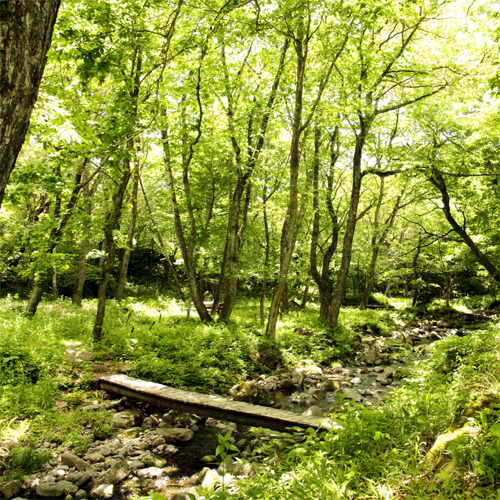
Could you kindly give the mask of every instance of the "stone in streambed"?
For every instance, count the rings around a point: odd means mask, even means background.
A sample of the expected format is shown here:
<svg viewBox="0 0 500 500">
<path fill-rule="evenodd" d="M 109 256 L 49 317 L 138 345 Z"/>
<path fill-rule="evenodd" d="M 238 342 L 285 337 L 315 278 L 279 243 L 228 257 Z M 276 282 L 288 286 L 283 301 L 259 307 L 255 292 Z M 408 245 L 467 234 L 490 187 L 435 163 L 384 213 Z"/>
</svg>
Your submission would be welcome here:
<svg viewBox="0 0 500 500">
<path fill-rule="evenodd" d="M 194 432 L 190 429 L 180 428 L 162 428 L 158 429 L 157 433 L 163 435 L 165 442 L 172 442 L 176 441 L 181 442 L 187 442 L 192 440 L 194 436 Z"/>
<path fill-rule="evenodd" d="M 61 463 L 71 468 L 72 467 L 76 468 L 79 472 L 84 471 L 90 466 L 87 462 L 72 454 L 66 451 L 61 457 Z"/>
<path fill-rule="evenodd" d="M 10 481 L 5 483 L 0 484 L 0 492 L 8 499 L 9 499 L 15 496 L 21 489 L 22 485 L 21 481 L 15 480 L 14 481 Z"/>
</svg>

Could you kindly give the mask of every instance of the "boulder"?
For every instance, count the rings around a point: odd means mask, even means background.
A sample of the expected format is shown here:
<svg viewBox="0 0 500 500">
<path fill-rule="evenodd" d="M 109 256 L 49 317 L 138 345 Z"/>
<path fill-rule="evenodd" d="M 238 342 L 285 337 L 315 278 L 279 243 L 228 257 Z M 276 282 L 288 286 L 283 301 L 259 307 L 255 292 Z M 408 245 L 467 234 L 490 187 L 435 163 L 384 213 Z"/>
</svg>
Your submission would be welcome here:
<svg viewBox="0 0 500 500">
<path fill-rule="evenodd" d="M 121 412 L 116 413 L 113 417 L 112 422 L 112 426 L 120 428 L 127 428 L 134 427 L 141 424 L 143 420 L 143 415 L 140 411 L 133 409 L 129 409 Z"/>
<path fill-rule="evenodd" d="M 231 388 L 230 393 L 234 400 L 267 406 L 274 404 L 274 395 L 271 390 L 267 389 L 255 381 L 248 382 L 244 382 L 236 385 Z"/>
<path fill-rule="evenodd" d="M 321 408 L 315 405 L 313 405 L 301 414 L 305 416 L 318 417 L 325 417 L 324 413 L 321 409 Z"/>
<path fill-rule="evenodd" d="M 10 481 L 5 483 L 0 483 L 0 491 L 5 498 L 9 499 L 15 496 L 21 489 L 22 485 L 21 481 L 15 480 L 14 481 Z"/>
<path fill-rule="evenodd" d="M 160 478 L 163 474 L 163 469 L 158 467 L 150 467 L 148 468 L 144 468 L 137 471 L 137 476 L 141 478 L 150 478 L 155 479 Z"/>
<path fill-rule="evenodd" d="M 61 463 L 71 468 L 73 467 L 80 471 L 84 471 L 90 466 L 87 462 L 72 454 L 66 451 L 61 457 Z"/>
<path fill-rule="evenodd" d="M 369 365 L 374 364 L 377 358 L 377 354 L 376 352 L 372 350 L 367 350 L 369 351 L 365 352 L 362 358 L 363 361 Z"/>
<path fill-rule="evenodd" d="M 131 467 L 125 462 L 120 460 L 121 461 L 116 462 L 108 469 L 102 474 L 95 479 L 95 485 L 110 485 L 117 484 L 124 480 L 132 471 Z"/>
<path fill-rule="evenodd" d="M 39 497 L 48 498 L 56 498 L 64 496 L 64 486 L 59 483 L 55 482 L 42 482 L 37 485 L 36 489 L 36 493 Z"/>
<path fill-rule="evenodd" d="M 236 461 L 229 457 L 226 457 L 223 462 L 219 466 L 217 470 L 220 474 L 224 474 L 229 473 L 235 476 L 248 476 L 254 473 L 254 470 L 251 464 Z"/>
<path fill-rule="evenodd" d="M 93 498 L 105 498 L 103 499 L 113 498 L 114 488 L 113 484 L 101 484 L 92 490 L 91 494 Z"/>
<path fill-rule="evenodd" d="M 163 416 L 162 420 L 159 424 L 159 427 L 171 427 L 169 428 L 181 427 L 190 428 L 195 423 L 190 414 L 176 410 L 171 410 Z"/>
<path fill-rule="evenodd" d="M 176 441 L 181 442 L 187 442 L 192 440 L 194 436 L 194 432 L 190 429 L 180 428 L 162 428 L 158 429 L 158 433 L 162 435 L 166 442 L 172 442 Z"/>
</svg>

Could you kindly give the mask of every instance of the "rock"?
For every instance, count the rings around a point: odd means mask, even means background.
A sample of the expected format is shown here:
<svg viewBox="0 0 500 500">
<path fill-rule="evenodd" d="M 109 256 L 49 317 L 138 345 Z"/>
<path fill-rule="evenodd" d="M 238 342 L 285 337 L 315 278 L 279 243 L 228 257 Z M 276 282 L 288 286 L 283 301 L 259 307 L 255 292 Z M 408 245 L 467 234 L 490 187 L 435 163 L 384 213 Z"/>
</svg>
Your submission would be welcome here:
<svg viewBox="0 0 500 500">
<path fill-rule="evenodd" d="M 352 400 L 356 402 L 361 402 L 363 399 L 359 393 L 358 394 L 357 390 L 348 389 L 344 389 L 343 392 L 345 398 Z"/>
<path fill-rule="evenodd" d="M 224 474 L 229 473 L 235 476 L 247 476 L 253 474 L 254 470 L 251 464 L 246 463 L 238 462 L 229 457 L 226 457 L 223 462 L 219 465 L 218 469 L 217 469 L 219 473 Z"/>
<path fill-rule="evenodd" d="M 305 416 L 320 417 L 325 417 L 324 413 L 321 409 L 321 408 L 315 405 L 313 405 L 304 412 L 301 414 Z"/>
<path fill-rule="evenodd" d="M 337 383 L 330 379 L 326 379 L 321 384 L 323 389 L 328 390 L 338 390 L 339 386 L 338 383 Z"/>
<path fill-rule="evenodd" d="M 157 447 L 161 445 L 166 443 L 166 440 L 162 437 L 160 437 L 155 439 L 151 442 L 151 446 L 153 447 Z"/>
<path fill-rule="evenodd" d="M 305 379 L 305 375 L 302 373 L 298 373 L 296 379 L 296 385 L 299 387 L 303 387 Z"/>
<path fill-rule="evenodd" d="M 285 390 L 292 389 L 294 386 L 295 385 L 292 379 L 293 378 L 285 378 L 280 381 L 280 387 Z"/>
<path fill-rule="evenodd" d="M 10 481 L 5 483 L 0 483 L 0 491 L 2 495 L 9 499 L 15 496 L 21 489 L 22 485 L 21 481 L 15 480 L 14 481 Z"/>
<path fill-rule="evenodd" d="M 363 355 L 362 360 L 366 363 L 372 365 L 370 364 L 374 364 L 377 358 L 377 354 L 375 351 L 371 350 L 369 350 Z"/>
<path fill-rule="evenodd" d="M 116 462 L 108 469 L 102 474 L 95 479 L 95 484 L 100 485 L 104 485 L 117 484 L 124 480 L 132 471 L 131 467 L 125 462 L 120 460 L 121 461 Z"/>
<path fill-rule="evenodd" d="M 220 477 L 216 470 L 208 469 L 203 476 L 201 482 L 201 487 L 204 488 L 212 488 L 220 482 Z"/>
<path fill-rule="evenodd" d="M 57 482 L 58 485 L 62 487 L 64 492 L 67 494 L 73 494 L 77 492 L 79 488 L 71 482 L 64 480 Z"/>
<path fill-rule="evenodd" d="M 382 385 L 389 385 L 391 384 L 391 380 L 384 377 L 378 377 L 377 376 L 376 381 Z"/>
<path fill-rule="evenodd" d="M 118 433 L 117 436 L 120 439 L 136 439 L 143 431 L 143 429 L 139 427 L 133 427 L 128 429 L 127 429 Z"/>
<path fill-rule="evenodd" d="M 300 335 L 313 335 L 314 331 L 310 328 L 305 326 L 301 326 L 294 329 L 294 333 L 296 333 Z"/>
<path fill-rule="evenodd" d="M 193 439 L 194 433 L 192 430 L 183 428 L 164 428 L 158 429 L 158 433 L 160 433 L 164 438 L 165 442 L 172 442 L 176 441 L 181 442 L 187 442 Z"/>
<path fill-rule="evenodd" d="M 101 484 L 92 490 L 91 495 L 95 498 L 102 498 L 106 499 L 114 497 L 113 496 L 114 488 L 113 484 Z"/>
<path fill-rule="evenodd" d="M 87 492 L 84 490 L 78 490 L 74 497 L 75 500 L 83 500 L 87 498 Z"/>
<path fill-rule="evenodd" d="M 97 452 L 98 453 L 105 457 L 109 456 L 113 454 L 113 450 L 108 446 L 106 445 L 102 445 L 104 446 L 101 446 L 96 450 Z"/>
<path fill-rule="evenodd" d="M 36 488 L 36 494 L 41 497 L 48 498 L 56 498 L 64 496 L 64 487 L 60 483 L 52 482 L 44 482 L 38 484 Z"/>
<path fill-rule="evenodd" d="M 360 385 L 362 382 L 362 380 L 358 377 L 353 378 L 350 382 L 351 384 L 356 385 Z"/>
<path fill-rule="evenodd" d="M 112 419 L 112 426 L 120 428 L 128 428 L 136 426 L 141 424 L 143 419 L 143 415 L 139 410 L 129 409 L 115 414 Z"/>
<path fill-rule="evenodd" d="M 130 468 L 134 470 L 141 469 L 145 467 L 145 465 L 142 461 L 138 460 L 134 460 L 132 461 L 127 461 L 127 463 L 130 467 Z"/>
<path fill-rule="evenodd" d="M 89 483 L 90 480 L 97 476 L 97 472 L 95 470 L 91 469 L 84 472 L 81 478 L 74 481 L 74 484 L 80 488 L 82 488 Z"/>
<path fill-rule="evenodd" d="M 342 370 L 342 366 L 335 366 L 331 368 L 331 372 L 335 374 L 336 373 L 342 373 L 343 369 Z"/>
<path fill-rule="evenodd" d="M 154 454 L 148 453 L 147 454 L 141 455 L 140 459 L 144 464 L 147 467 L 164 467 L 167 463 L 166 459 Z"/>
<path fill-rule="evenodd" d="M 172 410 L 165 414 L 160 422 L 158 427 L 168 427 L 172 428 L 177 427 L 182 427 L 189 428 L 195 423 L 192 419 L 190 414 L 176 410 Z"/>
<path fill-rule="evenodd" d="M 163 470 L 162 468 L 154 467 L 150 467 L 148 468 L 144 468 L 137 471 L 137 475 L 138 477 L 147 478 L 157 479 L 163 475 Z"/>
<path fill-rule="evenodd" d="M 312 399 L 310 395 L 308 393 L 304 392 L 295 392 L 292 396 L 291 401 L 292 403 L 301 404 L 310 404 L 312 403 Z"/>
<path fill-rule="evenodd" d="M 103 455 L 99 453 L 92 453 L 84 455 L 84 460 L 94 463 L 104 462 L 105 459 Z"/>
<path fill-rule="evenodd" d="M 239 401 L 267 406 L 274 404 L 274 396 L 271 390 L 267 390 L 256 381 L 251 381 L 249 382 L 244 382 L 236 385 L 231 388 L 230 393 L 234 400 L 235 401 Z"/>
<path fill-rule="evenodd" d="M 156 418 L 149 416 L 151 417 L 146 417 L 143 421 L 141 425 L 141 427 L 146 428 L 150 428 L 155 426 L 158 425 L 158 422 Z"/>
<path fill-rule="evenodd" d="M 80 472 L 72 472 L 67 475 L 66 480 L 71 482 L 74 483 L 81 479 L 83 477 L 84 473 Z"/>
<path fill-rule="evenodd" d="M 201 458 L 201 462 L 206 463 L 213 463 L 217 461 L 217 460 L 216 456 L 212 455 L 205 455 L 205 456 Z"/>
<path fill-rule="evenodd" d="M 66 451 L 61 457 L 61 463 L 70 467 L 74 467 L 79 471 L 85 471 L 89 467 L 88 463 L 76 456 Z"/>
</svg>

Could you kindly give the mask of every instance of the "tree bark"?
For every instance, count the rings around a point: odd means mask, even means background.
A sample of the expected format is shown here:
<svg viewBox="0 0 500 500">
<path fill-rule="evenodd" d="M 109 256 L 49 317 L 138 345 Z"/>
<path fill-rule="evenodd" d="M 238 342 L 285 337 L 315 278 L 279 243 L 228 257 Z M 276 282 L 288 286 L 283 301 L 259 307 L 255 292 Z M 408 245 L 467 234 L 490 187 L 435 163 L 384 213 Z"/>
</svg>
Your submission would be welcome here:
<svg viewBox="0 0 500 500">
<path fill-rule="evenodd" d="M 340 154 L 339 132 L 337 127 L 330 138 L 330 171 L 327 182 L 326 203 L 332 227 L 329 246 L 323 256 L 322 268 L 321 275 L 318 270 L 317 253 L 320 231 L 319 188 L 319 170 L 320 164 L 319 160 L 320 148 L 320 130 L 317 126 L 315 133 L 315 160 L 313 166 L 313 223 L 311 239 L 310 264 L 310 274 L 318 287 L 320 298 L 320 318 L 326 322 L 328 310 L 330 305 L 333 289 L 333 285 L 330 276 L 330 264 L 337 248 L 338 242 L 339 224 L 337 211 L 334 209 L 332 200 L 333 188 L 334 169 Z"/>
<path fill-rule="evenodd" d="M 138 201 L 139 173 L 140 165 L 138 160 L 136 160 L 133 175 L 133 181 L 131 211 L 130 221 L 128 231 L 126 248 L 121 263 L 117 288 L 116 293 L 116 301 L 122 301 L 126 281 L 130 256 L 134 246 L 134 238 L 137 220 L 138 208 Z"/>
<path fill-rule="evenodd" d="M 337 278 L 336 284 L 328 312 L 326 324 L 332 331 L 336 328 L 341 307 L 345 294 L 345 289 L 351 260 L 352 250 L 352 246 L 357 220 L 357 211 L 361 192 L 362 174 L 361 167 L 362 163 L 362 154 L 367 135 L 374 118 L 373 116 L 364 116 L 359 113 L 359 120 L 360 128 L 359 132 L 356 136 L 355 148 L 353 160 L 353 174 L 352 181 L 351 196 L 344 237 L 341 263 Z"/>
<path fill-rule="evenodd" d="M 429 179 L 432 184 L 440 191 L 443 205 L 442 209 L 448 222 L 456 233 L 460 236 L 463 241 L 469 248 L 478 261 L 487 271 L 493 279 L 500 282 L 500 272 L 490 259 L 481 251 L 469 235 L 465 227 L 460 226 L 451 212 L 450 199 L 448 191 L 442 173 L 437 169 L 433 167 L 431 176 Z"/>
<path fill-rule="evenodd" d="M 6 187 L 25 139 L 32 111 L 36 102 L 52 38 L 53 30 L 61 0 L 16 0 L 0 2 L 0 13 L 2 46 L 0 50 L 0 208 L 4 197 Z"/>
<path fill-rule="evenodd" d="M 105 316 L 106 300 L 106 294 L 110 276 L 115 264 L 115 253 L 116 249 L 113 232 L 120 219 L 123 201 L 128 183 L 131 175 L 130 168 L 129 159 L 125 158 L 122 162 L 122 172 L 118 187 L 113 196 L 111 211 L 104 230 L 105 240 L 105 249 L 107 254 L 104 261 L 101 278 L 98 290 L 98 304 L 96 317 L 93 330 L 93 339 L 98 342 L 102 336 L 102 328 Z M 128 140 L 128 147 L 133 150 L 132 140 Z"/>
</svg>

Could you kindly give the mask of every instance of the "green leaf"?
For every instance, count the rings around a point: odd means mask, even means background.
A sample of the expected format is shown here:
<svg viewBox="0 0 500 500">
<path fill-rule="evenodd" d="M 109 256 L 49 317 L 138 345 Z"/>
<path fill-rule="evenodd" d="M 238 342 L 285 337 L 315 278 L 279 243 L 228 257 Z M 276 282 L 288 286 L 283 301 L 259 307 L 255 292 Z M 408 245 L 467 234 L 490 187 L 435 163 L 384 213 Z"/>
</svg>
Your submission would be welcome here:
<svg viewBox="0 0 500 500">
<path fill-rule="evenodd" d="M 500 423 L 496 423 L 492 425 L 490 429 L 490 433 L 491 435 L 496 437 L 500 437 Z"/>
</svg>

